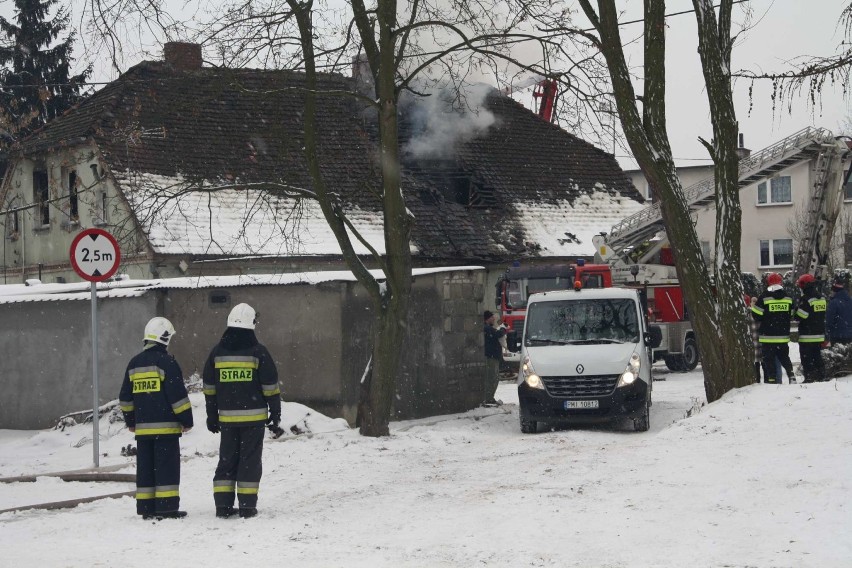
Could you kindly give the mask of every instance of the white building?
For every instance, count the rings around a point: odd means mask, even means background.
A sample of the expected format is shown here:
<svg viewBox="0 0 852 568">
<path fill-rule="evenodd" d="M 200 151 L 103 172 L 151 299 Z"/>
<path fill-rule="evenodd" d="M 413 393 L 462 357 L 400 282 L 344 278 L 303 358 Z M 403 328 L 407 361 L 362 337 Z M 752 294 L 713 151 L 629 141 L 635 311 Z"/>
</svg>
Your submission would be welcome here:
<svg viewBox="0 0 852 568">
<path fill-rule="evenodd" d="M 785 272 L 792 269 L 813 188 L 817 177 L 817 154 L 807 147 L 800 152 L 787 152 L 790 156 L 781 160 L 777 168 L 748 180 L 742 187 L 740 195 L 742 214 L 741 271 L 758 274 L 770 271 Z M 848 266 L 850 262 L 849 253 L 843 254 L 846 235 L 852 232 L 852 183 L 843 186 L 843 204 L 831 248 L 831 259 L 834 267 Z M 698 207 L 695 213 L 696 229 L 706 259 L 709 263 L 714 258 L 715 222 L 715 210 L 712 202 Z M 684 190 L 713 179 L 713 165 L 679 167 L 677 171 Z M 742 156 L 747 159 L 793 147 L 796 143 L 815 133 L 828 133 L 811 127 L 787 137 L 767 148 L 753 154 L 741 147 Z M 639 170 L 626 170 L 626 174 L 644 196 L 654 200 L 652 188 Z"/>
</svg>

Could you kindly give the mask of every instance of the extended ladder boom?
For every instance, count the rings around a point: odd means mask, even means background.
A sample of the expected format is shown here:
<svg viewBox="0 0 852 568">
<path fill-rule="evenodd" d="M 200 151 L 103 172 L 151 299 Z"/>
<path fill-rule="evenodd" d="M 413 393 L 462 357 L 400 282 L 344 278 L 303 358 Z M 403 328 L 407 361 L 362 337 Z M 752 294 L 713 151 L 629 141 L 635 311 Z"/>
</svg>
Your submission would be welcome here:
<svg viewBox="0 0 852 568">
<path fill-rule="evenodd" d="M 815 184 L 815 194 L 819 194 L 818 202 L 809 202 L 807 227 L 810 234 L 800 245 L 800 253 L 810 250 L 819 251 L 819 255 L 825 256 L 842 200 L 839 176 L 842 177 L 842 165 L 847 156 L 846 144 L 837 141 L 832 133 L 824 129 L 808 127 L 768 147 L 740 160 L 738 186 L 742 188 L 782 170 L 799 161 L 817 156 L 819 164 Z M 638 245 L 664 229 L 659 203 L 655 203 L 615 224 L 608 235 L 594 238 L 600 256 L 623 256 Z M 715 177 L 710 177 L 684 189 L 684 196 L 689 207 L 692 212 L 715 201 Z M 819 264 L 825 261 L 802 260 L 803 266 Z M 797 261 L 797 274 L 801 273 Z M 603 248 L 608 249 L 606 254 L 602 253 Z"/>
<path fill-rule="evenodd" d="M 815 163 L 813 189 L 808 198 L 804 229 L 800 236 L 798 250 L 794 266 L 793 275 L 794 280 L 800 275 L 809 273 L 820 279 L 827 263 L 832 238 L 835 231 L 836 222 L 842 208 L 843 196 L 843 182 L 845 163 L 850 151 L 844 142 L 825 143 Z"/>
</svg>

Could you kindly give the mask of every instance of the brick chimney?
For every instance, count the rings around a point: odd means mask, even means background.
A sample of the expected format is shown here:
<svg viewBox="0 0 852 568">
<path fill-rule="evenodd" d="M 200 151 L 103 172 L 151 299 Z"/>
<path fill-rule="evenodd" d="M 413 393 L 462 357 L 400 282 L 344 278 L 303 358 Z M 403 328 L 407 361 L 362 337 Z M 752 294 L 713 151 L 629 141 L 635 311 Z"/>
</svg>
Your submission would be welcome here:
<svg viewBox="0 0 852 568">
<path fill-rule="evenodd" d="M 200 44 L 189 43 L 185 42 L 167 42 L 164 46 L 164 61 L 177 70 L 194 70 L 201 69 L 202 65 L 202 56 Z"/>
<path fill-rule="evenodd" d="M 374 90 L 373 79 L 366 54 L 360 53 L 352 59 L 352 76 L 355 81 L 356 91 L 363 95 L 370 96 L 374 96 Z"/>
<path fill-rule="evenodd" d="M 738 146 L 736 151 L 738 156 L 741 160 L 747 157 L 751 154 L 751 150 L 744 147 L 744 137 L 743 133 L 739 133 L 738 138 Z"/>
</svg>

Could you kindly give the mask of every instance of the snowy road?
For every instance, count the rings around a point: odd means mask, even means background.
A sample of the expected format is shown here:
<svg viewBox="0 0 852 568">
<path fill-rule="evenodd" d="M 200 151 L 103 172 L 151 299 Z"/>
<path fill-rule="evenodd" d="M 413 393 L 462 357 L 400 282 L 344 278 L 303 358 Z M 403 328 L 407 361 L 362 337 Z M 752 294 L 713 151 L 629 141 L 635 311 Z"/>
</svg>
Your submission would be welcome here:
<svg viewBox="0 0 852 568">
<path fill-rule="evenodd" d="M 845 566 L 852 557 L 852 512 L 847 507 L 852 471 L 852 378 L 816 385 L 751 386 L 733 393 L 686 419 L 687 412 L 704 399 L 701 373 L 670 374 L 655 385 L 650 433 L 604 428 L 578 428 L 523 436 L 518 429 L 515 385 L 503 382 L 498 391 L 504 407 L 394 424 L 390 438 L 368 439 L 340 429 L 340 422 L 309 416 L 308 426 L 321 433 L 266 442 L 258 519 L 214 519 L 211 492 L 217 438 L 198 427 L 183 439 L 182 505 L 191 515 L 183 521 L 144 522 L 135 516 L 132 498 L 97 502 L 62 511 L 33 511 L 0 515 L 0 551 L 7 566 L 184 566 L 189 565 L 455 567 L 482 566 L 672 566 Z M 73 447 L 86 433 L 77 426 L 69 433 L 49 432 L 26 436 L 18 432 L 0 432 L 0 476 L 87 467 L 92 446 Z M 35 483 L 0 484 L 0 508 L 85 493 L 123 491 L 128 485 L 69 484 L 43 479 Z M 117 454 L 121 446 L 133 442 L 130 434 L 114 425 L 100 448 L 109 454 L 102 464 L 133 463 Z M 303 418 L 306 408 L 287 404 L 285 421 Z M 196 421 L 202 424 L 203 402 L 194 396 Z"/>
</svg>

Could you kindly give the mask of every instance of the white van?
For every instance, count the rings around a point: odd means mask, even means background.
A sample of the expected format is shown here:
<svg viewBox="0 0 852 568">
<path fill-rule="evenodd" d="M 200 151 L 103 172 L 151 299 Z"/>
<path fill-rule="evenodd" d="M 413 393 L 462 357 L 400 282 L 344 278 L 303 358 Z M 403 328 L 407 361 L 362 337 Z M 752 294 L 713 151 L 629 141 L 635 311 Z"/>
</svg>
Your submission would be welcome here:
<svg viewBox="0 0 852 568">
<path fill-rule="evenodd" d="M 521 432 L 534 433 L 540 423 L 595 423 L 616 421 L 625 418 L 632 419 L 635 431 L 648 431 L 652 385 L 651 350 L 660 344 L 661 332 L 658 327 L 648 325 L 639 292 L 627 287 L 538 293 L 530 296 L 522 338 L 521 363 L 518 378 L 519 412 Z"/>
</svg>

